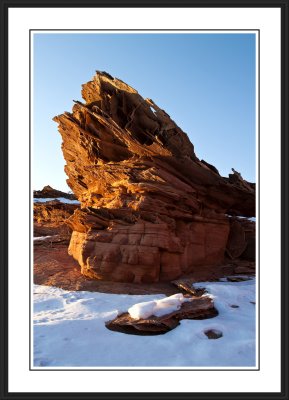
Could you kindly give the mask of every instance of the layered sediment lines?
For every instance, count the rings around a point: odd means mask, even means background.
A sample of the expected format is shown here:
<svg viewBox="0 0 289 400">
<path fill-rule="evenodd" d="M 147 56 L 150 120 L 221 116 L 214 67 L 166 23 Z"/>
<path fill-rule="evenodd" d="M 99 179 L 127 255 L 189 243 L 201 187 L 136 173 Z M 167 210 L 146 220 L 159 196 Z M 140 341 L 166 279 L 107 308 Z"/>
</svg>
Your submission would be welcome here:
<svg viewBox="0 0 289 400">
<path fill-rule="evenodd" d="M 143 99 L 134 88 L 103 72 L 97 72 L 92 81 L 83 85 L 82 92 L 83 102 L 75 101 L 72 113 L 66 112 L 54 118 L 57 123 L 63 140 L 62 149 L 66 162 L 65 171 L 68 176 L 67 182 L 81 204 L 81 209 L 77 209 L 67 221 L 73 231 L 68 252 L 80 263 L 82 274 L 97 279 L 127 282 L 154 282 L 174 279 L 202 265 L 216 265 L 223 262 L 227 244 L 231 246 L 231 258 L 237 252 L 240 257 L 247 247 L 244 225 L 236 220 L 234 225 L 228 216 L 255 217 L 255 185 L 244 180 L 236 171 L 227 178 L 221 177 L 216 168 L 196 156 L 193 146 L 188 137 L 175 123 L 165 111 L 160 108 L 150 99 Z M 237 232 L 236 223 L 244 233 L 244 243 L 237 249 L 231 227 Z"/>
</svg>

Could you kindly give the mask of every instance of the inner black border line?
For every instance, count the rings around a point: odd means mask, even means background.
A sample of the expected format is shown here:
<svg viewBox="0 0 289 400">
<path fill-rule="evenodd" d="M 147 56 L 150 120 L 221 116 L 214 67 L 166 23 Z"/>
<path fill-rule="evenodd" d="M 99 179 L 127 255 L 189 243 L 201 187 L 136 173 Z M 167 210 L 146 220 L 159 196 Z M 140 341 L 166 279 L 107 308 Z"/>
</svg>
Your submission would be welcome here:
<svg viewBox="0 0 289 400">
<path fill-rule="evenodd" d="M 260 29 L 183 29 L 94 29 L 40 29 L 34 28 L 29 30 L 29 371 L 51 371 L 55 372 L 62 371 L 75 371 L 79 372 L 94 371 L 117 371 L 121 372 L 132 371 L 163 371 L 167 372 L 172 371 L 200 371 L 207 372 L 205 371 L 225 372 L 246 371 L 255 372 L 260 371 Z M 258 288 L 258 328 L 256 334 L 258 330 L 258 357 L 255 358 L 258 362 L 258 369 L 243 368 L 229 369 L 223 369 L 205 368 L 201 369 L 195 368 L 185 368 L 181 367 L 177 369 L 168 367 L 168 369 L 154 368 L 137 368 L 132 369 L 124 367 L 122 369 L 114 368 L 83 368 L 79 369 L 71 367 L 72 368 L 36 368 L 32 367 L 31 344 L 32 312 L 31 314 L 32 302 L 32 295 L 31 280 L 34 269 L 34 265 L 32 265 L 33 257 L 31 253 L 31 247 L 34 249 L 34 245 L 31 246 L 31 217 L 32 213 L 31 198 L 32 191 L 31 184 L 31 85 L 32 81 L 31 72 L 31 55 L 32 57 L 31 41 L 32 33 L 37 32 L 69 32 L 73 35 L 73 31 L 87 31 L 99 33 L 108 31 L 117 32 L 164 32 L 169 35 L 172 32 L 185 32 L 192 33 L 201 31 L 218 32 L 251 32 L 256 35 L 255 44 L 255 62 L 258 61 L 258 77 L 255 77 L 255 86 L 258 80 L 258 91 L 255 90 L 255 95 L 258 96 L 258 111 L 255 109 L 255 125 L 258 119 L 258 132 L 255 133 L 258 137 L 258 219 L 257 223 L 258 227 L 258 249 L 255 250 L 258 255 L 258 264 L 256 265 L 258 272 L 258 282 L 255 283 Z M 258 43 L 258 53 L 256 50 L 256 43 Z M 257 70 L 255 64 L 255 71 Z M 256 315 L 255 322 L 256 324 Z M 256 106 L 256 98 L 255 103 Z"/>
</svg>

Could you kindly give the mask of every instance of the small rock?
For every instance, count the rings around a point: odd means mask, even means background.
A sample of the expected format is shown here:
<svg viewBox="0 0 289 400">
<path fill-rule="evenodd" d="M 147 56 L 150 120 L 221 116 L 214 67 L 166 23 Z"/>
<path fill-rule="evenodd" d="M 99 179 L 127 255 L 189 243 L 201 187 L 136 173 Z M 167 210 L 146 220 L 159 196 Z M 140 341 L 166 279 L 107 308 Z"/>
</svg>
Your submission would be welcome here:
<svg viewBox="0 0 289 400">
<path fill-rule="evenodd" d="M 205 334 L 208 338 L 209 339 L 217 339 L 222 337 L 223 335 L 224 334 L 220 331 L 216 329 L 212 329 L 208 330 L 204 332 Z"/>
<path fill-rule="evenodd" d="M 227 280 L 231 282 L 239 282 L 251 280 L 253 278 L 246 276 L 231 276 L 227 277 Z"/>
<path fill-rule="evenodd" d="M 231 308 L 239 308 L 239 306 L 234 304 L 230 305 Z"/>
</svg>

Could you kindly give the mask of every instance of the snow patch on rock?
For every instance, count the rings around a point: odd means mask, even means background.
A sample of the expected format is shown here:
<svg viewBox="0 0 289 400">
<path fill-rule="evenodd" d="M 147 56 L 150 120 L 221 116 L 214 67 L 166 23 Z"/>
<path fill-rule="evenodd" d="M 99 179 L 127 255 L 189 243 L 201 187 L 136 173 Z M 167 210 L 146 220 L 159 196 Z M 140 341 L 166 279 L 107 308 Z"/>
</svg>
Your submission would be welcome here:
<svg viewBox="0 0 289 400">
<path fill-rule="evenodd" d="M 144 319 L 149 317 L 153 315 L 159 317 L 170 313 L 176 311 L 180 309 L 183 302 L 191 300 L 189 298 L 185 298 L 182 293 L 179 293 L 159 300 L 140 303 L 134 305 L 128 309 L 128 312 L 132 318 L 137 319 Z"/>
</svg>

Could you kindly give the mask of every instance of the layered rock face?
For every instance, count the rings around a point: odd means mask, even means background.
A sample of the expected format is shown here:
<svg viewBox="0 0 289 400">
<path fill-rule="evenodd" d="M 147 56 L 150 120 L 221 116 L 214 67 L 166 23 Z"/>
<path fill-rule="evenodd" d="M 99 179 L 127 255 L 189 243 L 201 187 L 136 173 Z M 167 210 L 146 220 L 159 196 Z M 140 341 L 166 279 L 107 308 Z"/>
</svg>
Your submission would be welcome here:
<svg viewBox="0 0 289 400">
<path fill-rule="evenodd" d="M 54 118 L 57 123 L 63 140 L 62 149 L 66 162 L 65 171 L 69 178 L 67 182 L 82 205 L 67 221 L 73 231 L 68 252 L 80 263 L 82 273 L 95 279 L 129 282 L 151 282 L 174 279 L 202 265 L 217 265 L 223 261 L 232 224 L 227 215 L 253 217 L 255 213 L 255 185 L 243 180 L 239 173 L 235 172 L 227 178 L 221 177 L 215 167 L 196 157 L 193 146 L 188 137 L 175 123 L 165 111 L 160 108 L 150 99 L 143 99 L 134 88 L 103 72 L 97 72 L 92 81 L 83 85 L 82 96 L 85 102 L 76 101 L 72 113 L 66 112 Z"/>
<path fill-rule="evenodd" d="M 34 203 L 34 209 L 33 218 L 35 223 L 57 224 L 62 223 L 73 214 L 75 210 L 79 208 L 79 206 L 75 204 L 66 204 L 56 200 L 51 201 L 44 203 Z"/>
<path fill-rule="evenodd" d="M 233 259 L 241 257 L 247 260 L 255 260 L 255 222 L 245 219 L 230 217 L 230 232 L 226 248 L 226 252 L 229 258 Z"/>
<path fill-rule="evenodd" d="M 68 204 L 55 200 L 42 203 L 34 203 L 33 208 L 34 236 L 38 236 L 55 235 L 62 234 L 70 235 L 71 229 L 66 223 L 66 220 L 73 214 L 75 210 L 79 208 L 79 205 L 73 204 Z"/>
</svg>

